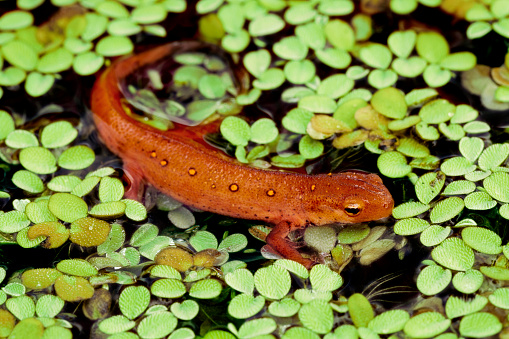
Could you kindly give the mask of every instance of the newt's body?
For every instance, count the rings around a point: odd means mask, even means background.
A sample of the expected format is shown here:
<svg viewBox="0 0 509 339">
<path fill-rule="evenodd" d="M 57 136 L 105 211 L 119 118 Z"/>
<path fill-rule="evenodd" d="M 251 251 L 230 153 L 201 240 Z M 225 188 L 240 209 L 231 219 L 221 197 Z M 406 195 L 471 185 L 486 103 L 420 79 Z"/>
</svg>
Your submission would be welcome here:
<svg viewBox="0 0 509 339">
<path fill-rule="evenodd" d="M 354 223 L 379 219 L 391 215 L 394 200 L 377 175 L 352 172 L 335 174 L 307 175 L 296 173 L 258 169 L 240 163 L 221 152 L 205 145 L 202 139 L 204 133 L 216 131 L 219 124 L 178 128 L 164 132 L 137 121 L 125 114 L 120 100 L 122 96 L 118 87 L 118 81 L 141 66 L 151 63 L 171 54 L 174 43 L 117 62 L 105 71 L 95 84 L 92 94 L 92 109 L 95 123 L 102 138 L 108 147 L 123 159 L 126 168 L 151 184 L 164 193 L 187 205 L 203 210 L 239 218 L 265 221 L 276 226 L 267 238 L 267 243 L 284 256 L 310 266 L 312 262 L 304 258 L 288 244 L 285 238 L 290 231 L 312 225 L 319 226 L 335 222 Z"/>
</svg>

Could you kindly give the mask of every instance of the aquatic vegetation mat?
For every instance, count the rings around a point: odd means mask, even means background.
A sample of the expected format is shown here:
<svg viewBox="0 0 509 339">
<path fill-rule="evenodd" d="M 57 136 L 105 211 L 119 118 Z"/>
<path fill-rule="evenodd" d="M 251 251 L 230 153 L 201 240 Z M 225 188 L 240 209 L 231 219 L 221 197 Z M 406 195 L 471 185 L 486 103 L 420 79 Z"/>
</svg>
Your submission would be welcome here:
<svg viewBox="0 0 509 339">
<path fill-rule="evenodd" d="M 508 121 L 509 99 L 509 2 L 505 0 L 389 0 L 381 1 L 319 0 L 297 1 L 271 0 L 20 0 L 0 3 L 0 162 L 0 337 L 12 338 L 328 338 L 483 338 L 507 336 L 509 309 L 509 143 Z M 163 63 L 145 66 L 119 83 L 122 107 L 130 117 L 168 134 L 172 129 L 209 123 L 217 129 L 204 136 L 207 143 L 241 163 L 267 171 L 283 169 L 307 174 L 332 173 L 353 169 L 379 173 L 396 201 L 391 217 L 370 223 L 308 227 L 288 236 L 300 253 L 316 262 L 309 268 L 280 256 L 264 243 L 273 225 L 204 213 L 147 187 L 143 194 L 134 193 L 135 180 L 99 139 L 90 116 L 90 89 L 99 73 L 121 57 L 180 39 L 200 42 L 169 55 Z M 264 193 L 270 198 L 277 193 L 272 188 Z M 238 182 L 229 187 L 232 192 L 239 190 Z M 187 175 L 197 175 L 192 166 Z M 347 212 L 358 213 L 358 205 Z"/>
</svg>

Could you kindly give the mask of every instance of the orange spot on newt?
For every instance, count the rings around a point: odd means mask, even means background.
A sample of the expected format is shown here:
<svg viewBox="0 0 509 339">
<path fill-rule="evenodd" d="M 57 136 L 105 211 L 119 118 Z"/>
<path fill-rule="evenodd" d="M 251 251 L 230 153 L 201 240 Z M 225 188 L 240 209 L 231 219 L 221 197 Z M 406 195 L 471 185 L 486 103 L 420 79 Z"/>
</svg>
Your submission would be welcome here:
<svg viewBox="0 0 509 339">
<path fill-rule="evenodd" d="M 276 190 L 270 189 L 266 192 L 267 196 L 271 197 L 275 196 L 276 192 L 274 191 Z"/>
<path fill-rule="evenodd" d="M 172 60 L 172 53 L 209 48 L 213 53 L 219 49 L 199 42 L 178 42 L 168 44 L 128 58 L 118 60 L 105 70 L 95 83 L 91 97 L 91 105 L 94 121 L 100 136 L 109 149 L 123 159 L 126 172 L 136 174 L 137 181 L 146 181 L 162 192 L 185 204 L 202 210 L 239 218 L 265 221 L 275 226 L 267 238 L 267 244 L 284 257 L 301 263 L 309 267 L 314 263 L 304 258 L 286 239 L 289 232 L 308 226 L 320 226 L 332 223 L 359 223 L 387 217 L 391 215 L 394 202 L 390 193 L 376 174 L 349 172 L 310 175 L 284 171 L 268 171 L 243 164 L 219 150 L 208 145 L 203 138 L 207 133 L 217 133 L 221 122 L 220 118 L 209 124 L 191 127 L 175 124 L 176 128 L 166 131 L 162 131 L 136 120 L 127 114 L 119 84 L 125 81 L 134 73 L 143 71 L 165 60 Z M 196 172 L 207 173 L 208 180 L 206 184 L 193 178 L 190 171 L 190 162 Z M 243 84 L 247 73 L 237 66 L 234 71 L 238 78 L 236 83 Z M 162 161 L 148 161 L 154 154 Z M 238 93 L 245 93 L 247 89 L 240 86 Z M 205 185 L 210 185 L 215 190 L 204 190 Z M 141 187 L 136 181 L 131 187 Z M 149 153 L 144 150 L 158 150 Z M 189 175 L 177 175 L 185 172 Z"/>
<path fill-rule="evenodd" d="M 196 169 L 192 168 L 189 168 L 188 173 L 190 176 L 195 176 L 197 173 Z"/>
<path fill-rule="evenodd" d="M 150 157 L 152 158 L 155 158 L 157 155 L 155 151 L 153 151 L 150 153 Z"/>
</svg>

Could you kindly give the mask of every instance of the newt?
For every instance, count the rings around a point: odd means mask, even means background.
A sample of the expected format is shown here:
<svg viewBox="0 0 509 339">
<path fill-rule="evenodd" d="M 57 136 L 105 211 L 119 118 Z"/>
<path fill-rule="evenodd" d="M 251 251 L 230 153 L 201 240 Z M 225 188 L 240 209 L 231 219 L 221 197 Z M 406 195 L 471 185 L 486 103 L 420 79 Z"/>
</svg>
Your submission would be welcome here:
<svg viewBox="0 0 509 339">
<path fill-rule="evenodd" d="M 319 226 L 335 223 L 359 223 L 388 217 L 392 212 L 393 198 L 378 175 L 354 171 L 348 172 L 311 175 L 285 171 L 258 169 L 242 163 L 220 151 L 209 146 L 203 141 L 203 134 L 218 131 L 219 123 L 190 127 L 182 126 L 166 131 L 159 130 L 134 119 L 126 113 L 118 83 L 141 67 L 170 56 L 183 43 L 171 43 L 115 62 L 101 74 L 94 85 L 91 95 L 91 107 L 98 132 L 106 146 L 123 160 L 124 169 L 135 178 L 130 192 L 137 192 L 146 181 L 160 191 L 185 204 L 202 210 L 243 219 L 264 221 L 274 226 L 266 240 L 267 244 L 284 257 L 298 262 L 309 268 L 314 262 L 301 256 L 286 238 L 289 232 L 310 226 Z"/>
</svg>

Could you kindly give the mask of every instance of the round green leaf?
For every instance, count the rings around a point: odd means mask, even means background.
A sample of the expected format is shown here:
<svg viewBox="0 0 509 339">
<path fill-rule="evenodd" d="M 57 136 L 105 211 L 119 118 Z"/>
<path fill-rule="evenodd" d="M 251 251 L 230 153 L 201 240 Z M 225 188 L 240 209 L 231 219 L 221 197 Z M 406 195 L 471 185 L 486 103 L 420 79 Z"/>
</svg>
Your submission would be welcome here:
<svg viewBox="0 0 509 339">
<path fill-rule="evenodd" d="M 49 174 L 55 172 L 57 169 L 56 164 L 56 160 L 54 156 L 50 151 L 42 147 L 36 146 L 22 149 L 19 155 L 19 160 L 22 166 L 31 171 L 38 174 Z"/>
<path fill-rule="evenodd" d="M 58 165 L 63 168 L 71 170 L 80 170 L 86 168 L 92 164 L 95 159 L 95 155 L 92 149 L 84 145 L 77 145 L 79 146 L 74 146 L 66 150 L 62 153 L 58 159 Z"/>
<path fill-rule="evenodd" d="M 473 267 L 474 261 L 474 253 L 470 247 L 461 239 L 452 237 L 445 240 L 433 250 L 431 254 L 433 259 L 441 265 L 452 270 L 465 271 Z"/>
</svg>

